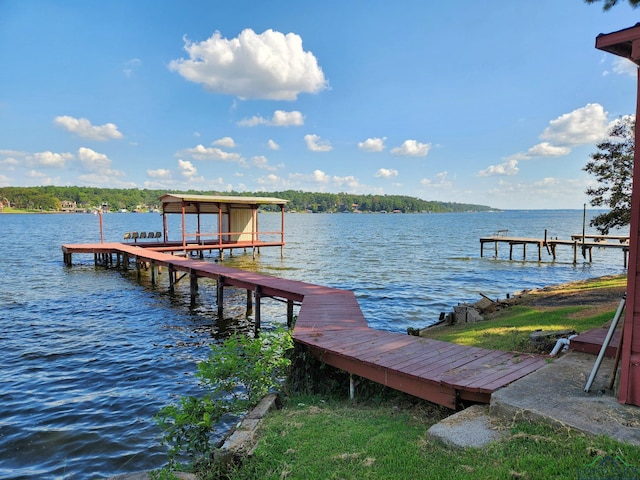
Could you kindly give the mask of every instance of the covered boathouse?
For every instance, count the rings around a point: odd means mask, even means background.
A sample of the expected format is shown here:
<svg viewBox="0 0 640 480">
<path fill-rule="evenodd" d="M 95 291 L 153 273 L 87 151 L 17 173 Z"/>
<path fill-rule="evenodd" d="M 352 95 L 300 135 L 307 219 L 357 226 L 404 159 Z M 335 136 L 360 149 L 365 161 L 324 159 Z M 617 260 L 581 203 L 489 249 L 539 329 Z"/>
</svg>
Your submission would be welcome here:
<svg viewBox="0 0 640 480">
<path fill-rule="evenodd" d="M 254 257 L 261 247 L 272 246 L 280 246 L 282 255 L 285 243 L 284 234 L 284 216 L 287 200 L 270 197 L 230 196 L 217 196 L 169 193 L 160 197 L 163 221 L 163 239 L 162 246 L 153 248 L 158 251 L 167 251 L 176 250 L 191 251 L 218 250 L 221 258 L 223 258 L 225 249 L 230 250 L 234 248 L 251 248 Z M 258 208 L 265 205 L 274 205 L 280 208 L 281 219 L 279 231 L 259 231 Z M 169 219 L 170 215 L 180 215 L 180 224 L 181 238 L 179 243 L 169 240 Z M 187 221 L 187 217 L 196 215 L 195 225 Z M 208 217 L 209 221 L 203 222 L 203 216 Z"/>
</svg>

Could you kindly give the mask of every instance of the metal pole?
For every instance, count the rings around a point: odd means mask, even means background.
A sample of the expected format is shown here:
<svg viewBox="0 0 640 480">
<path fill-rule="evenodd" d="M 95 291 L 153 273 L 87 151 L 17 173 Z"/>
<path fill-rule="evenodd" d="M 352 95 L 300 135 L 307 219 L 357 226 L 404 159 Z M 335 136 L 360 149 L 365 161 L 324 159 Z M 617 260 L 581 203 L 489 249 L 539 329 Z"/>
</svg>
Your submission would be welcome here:
<svg viewBox="0 0 640 480">
<path fill-rule="evenodd" d="M 583 204 L 583 217 L 582 238 L 582 253 L 584 259 L 586 257 L 585 252 L 585 238 L 586 218 L 586 204 L 587 203 Z"/>
<path fill-rule="evenodd" d="M 626 298 L 626 293 L 621 300 L 613 320 L 611 324 L 596 361 L 589 378 L 584 389 L 585 392 L 589 392 L 596 375 L 606 351 L 609 345 L 614 332 L 617 326 L 620 317 L 625 306 Z"/>
</svg>

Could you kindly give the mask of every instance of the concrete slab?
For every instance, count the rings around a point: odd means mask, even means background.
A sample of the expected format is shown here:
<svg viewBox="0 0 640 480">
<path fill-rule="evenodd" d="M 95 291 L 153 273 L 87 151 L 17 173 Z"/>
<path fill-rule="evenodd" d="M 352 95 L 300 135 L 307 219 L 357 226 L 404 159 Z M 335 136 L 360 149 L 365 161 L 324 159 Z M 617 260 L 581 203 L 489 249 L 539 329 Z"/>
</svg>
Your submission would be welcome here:
<svg viewBox="0 0 640 480">
<path fill-rule="evenodd" d="M 605 435 L 620 441 L 640 445 L 640 407 L 619 404 L 615 392 L 607 389 L 613 369 L 613 359 L 604 358 L 588 394 L 584 389 L 597 358 L 593 355 L 576 352 L 569 352 L 532 373 L 493 393 L 490 406 L 490 415 L 507 420 L 529 420 L 570 427 L 581 432 L 597 435 Z"/>
<path fill-rule="evenodd" d="M 450 416 L 429 428 L 427 432 L 427 436 L 432 439 L 442 442 L 449 446 L 456 448 L 481 448 L 492 442 L 501 440 L 507 433 L 497 429 L 490 418 L 488 405 L 474 405 L 468 408 Z"/>
</svg>

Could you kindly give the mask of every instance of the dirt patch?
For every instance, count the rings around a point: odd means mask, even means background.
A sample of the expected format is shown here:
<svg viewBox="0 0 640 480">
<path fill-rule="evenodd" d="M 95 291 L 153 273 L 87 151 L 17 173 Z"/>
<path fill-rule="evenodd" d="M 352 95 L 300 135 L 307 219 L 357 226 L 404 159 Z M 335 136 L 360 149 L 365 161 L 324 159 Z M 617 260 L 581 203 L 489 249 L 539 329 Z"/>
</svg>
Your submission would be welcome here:
<svg viewBox="0 0 640 480">
<path fill-rule="evenodd" d="M 547 309 L 576 306 L 588 307 L 574 314 L 570 318 L 580 318 L 584 316 L 592 316 L 616 309 L 625 294 L 626 285 L 610 286 L 593 286 L 596 280 L 605 280 L 609 278 L 619 279 L 620 277 L 603 277 L 605 278 L 572 283 L 530 291 L 521 294 L 515 299 L 514 304 L 520 304 L 542 309 Z"/>
</svg>

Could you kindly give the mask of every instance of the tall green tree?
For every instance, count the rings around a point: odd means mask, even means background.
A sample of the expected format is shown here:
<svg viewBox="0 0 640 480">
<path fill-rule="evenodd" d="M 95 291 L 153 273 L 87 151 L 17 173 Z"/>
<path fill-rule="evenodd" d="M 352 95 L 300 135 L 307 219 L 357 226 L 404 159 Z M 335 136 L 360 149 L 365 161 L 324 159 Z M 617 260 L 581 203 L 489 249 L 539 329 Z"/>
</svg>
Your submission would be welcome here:
<svg viewBox="0 0 640 480">
<path fill-rule="evenodd" d="M 619 0 L 604 0 L 603 10 L 606 11 L 610 9 L 617 4 Z M 629 4 L 634 8 L 638 7 L 640 4 L 640 0 L 628 0 Z M 585 0 L 586 3 L 591 4 L 596 3 L 602 1 L 600 0 Z"/>
<path fill-rule="evenodd" d="M 591 198 L 590 202 L 592 206 L 609 208 L 607 212 L 598 215 L 591 220 L 590 225 L 597 228 L 601 233 L 606 235 L 613 228 L 629 225 L 631 214 L 631 200 L 633 173 L 634 140 L 635 130 L 635 118 L 629 115 L 620 118 L 610 130 L 608 139 L 596 145 L 598 151 L 590 155 L 590 159 L 584 168 L 585 171 L 595 176 L 598 183 L 596 187 L 587 188 L 586 193 Z"/>
</svg>

